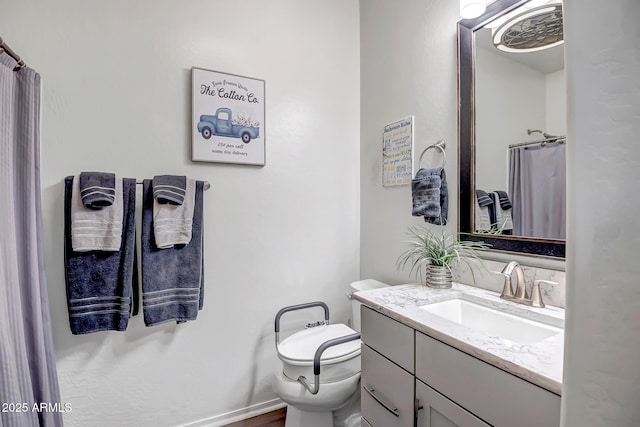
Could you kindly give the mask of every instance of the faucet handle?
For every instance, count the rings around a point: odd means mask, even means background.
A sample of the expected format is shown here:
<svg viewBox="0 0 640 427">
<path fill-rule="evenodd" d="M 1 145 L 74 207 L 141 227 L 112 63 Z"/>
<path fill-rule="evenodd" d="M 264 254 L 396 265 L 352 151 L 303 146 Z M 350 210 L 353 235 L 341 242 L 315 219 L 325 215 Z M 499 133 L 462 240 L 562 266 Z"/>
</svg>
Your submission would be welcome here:
<svg viewBox="0 0 640 427">
<path fill-rule="evenodd" d="M 489 271 L 493 274 L 503 276 L 504 280 L 504 283 L 502 293 L 501 292 L 500 298 L 513 298 L 514 294 L 511 281 L 511 275 L 500 271 Z"/>
<path fill-rule="evenodd" d="M 532 301 L 531 305 L 534 307 L 544 308 L 545 306 L 540 289 L 540 285 L 541 283 L 549 285 L 554 286 L 558 285 L 558 283 L 553 281 L 538 279 L 540 280 L 535 280 L 533 286 L 531 294 L 531 301 Z"/>
</svg>

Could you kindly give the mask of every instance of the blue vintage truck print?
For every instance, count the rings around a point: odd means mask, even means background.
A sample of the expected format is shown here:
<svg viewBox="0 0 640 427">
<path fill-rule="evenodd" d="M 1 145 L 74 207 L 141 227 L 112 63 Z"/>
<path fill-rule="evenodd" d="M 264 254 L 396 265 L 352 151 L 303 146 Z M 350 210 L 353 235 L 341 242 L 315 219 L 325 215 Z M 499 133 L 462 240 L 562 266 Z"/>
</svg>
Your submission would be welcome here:
<svg viewBox="0 0 640 427">
<path fill-rule="evenodd" d="M 228 108 L 218 108 L 215 115 L 201 115 L 197 128 L 203 138 L 210 139 L 212 135 L 239 138 L 246 144 L 259 137 L 259 123 L 250 121 L 239 115 L 236 119 L 232 119 L 232 111 Z"/>
</svg>

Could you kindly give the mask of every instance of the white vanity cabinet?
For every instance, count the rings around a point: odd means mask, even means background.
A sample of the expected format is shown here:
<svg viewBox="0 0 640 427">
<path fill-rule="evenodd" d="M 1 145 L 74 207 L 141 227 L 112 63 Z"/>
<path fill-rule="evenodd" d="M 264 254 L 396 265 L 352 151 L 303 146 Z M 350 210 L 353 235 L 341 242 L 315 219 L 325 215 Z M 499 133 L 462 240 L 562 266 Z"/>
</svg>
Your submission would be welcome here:
<svg viewBox="0 0 640 427">
<path fill-rule="evenodd" d="M 414 427 L 414 329 L 363 306 L 361 310 L 362 325 L 361 382 L 361 405 L 362 417 L 370 427 Z"/>
<path fill-rule="evenodd" d="M 362 306 L 362 417 L 372 427 L 491 427 L 558 427 L 560 423 L 560 396 L 498 368 L 386 316 L 366 306 Z"/>
</svg>

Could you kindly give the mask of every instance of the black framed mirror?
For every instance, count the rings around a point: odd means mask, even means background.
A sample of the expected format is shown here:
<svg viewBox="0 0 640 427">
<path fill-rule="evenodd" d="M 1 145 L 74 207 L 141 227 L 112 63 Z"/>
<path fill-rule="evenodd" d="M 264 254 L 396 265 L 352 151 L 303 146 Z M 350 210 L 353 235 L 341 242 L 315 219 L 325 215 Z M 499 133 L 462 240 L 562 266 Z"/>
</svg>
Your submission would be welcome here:
<svg viewBox="0 0 640 427">
<path fill-rule="evenodd" d="M 523 208 L 522 196 L 518 193 L 518 175 L 513 170 L 514 151 L 541 152 L 551 158 L 557 163 L 556 169 L 548 173 L 560 177 L 555 185 L 559 191 L 566 192 L 564 169 L 566 162 L 555 153 L 565 149 L 566 143 L 562 127 L 566 120 L 566 111 L 554 111 L 558 119 L 554 121 L 554 114 L 533 112 L 527 114 L 524 121 L 508 117 L 506 110 L 526 109 L 512 107 L 506 102 L 500 105 L 503 111 L 498 118 L 488 114 L 484 97 L 493 99 L 501 89 L 513 95 L 514 90 L 507 87 L 509 78 L 502 78 L 505 88 L 486 88 L 487 84 L 482 79 L 482 86 L 475 80 L 484 72 L 476 68 L 478 55 L 488 44 L 497 51 L 483 54 L 497 58 L 503 68 L 514 68 L 512 74 L 520 77 L 547 61 L 541 55 L 551 55 L 563 59 L 562 9 L 561 0 L 497 0 L 488 6 L 484 15 L 474 19 L 463 20 L 458 23 L 459 164 L 459 199 L 458 226 L 461 239 L 480 241 L 490 244 L 493 250 L 559 258 L 565 257 L 566 200 L 563 194 L 541 192 L 540 181 L 535 181 L 536 190 L 549 198 L 562 213 L 545 214 L 542 227 L 564 214 L 554 231 L 527 231 L 520 225 Z M 552 33 L 549 28 L 539 31 L 529 31 L 536 20 L 544 25 L 557 25 L 556 42 L 542 47 L 524 46 L 535 54 L 529 64 L 507 65 L 509 53 L 519 62 L 524 58 L 521 52 L 499 52 L 497 32 L 504 34 L 505 20 L 516 21 L 513 17 L 530 19 L 519 27 L 535 34 Z M 483 228 L 479 217 L 478 191 L 488 186 L 497 207 L 499 193 L 510 195 L 514 208 L 513 230 L 519 233 L 509 233 L 505 226 L 495 227 L 495 214 L 490 228 Z M 550 90 L 529 82 L 520 85 L 532 93 L 545 92 L 548 98 L 551 94 L 557 100 L 551 103 L 555 107 L 566 99 L 564 86 Z M 560 71 L 556 65 L 542 72 L 541 85 L 556 81 L 564 82 L 564 63 Z M 501 129 L 517 125 L 523 136 L 486 136 L 486 129 Z M 479 141 L 508 138 L 508 144 L 501 147 L 498 155 L 486 154 L 487 144 Z M 482 168 L 492 170 L 491 174 L 500 176 L 492 181 L 479 173 Z M 518 95 L 527 108 L 535 103 L 532 96 Z M 520 35 L 509 35 L 517 43 L 521 43 Z M 482 166 L 488 156 L 494 161 L 487 166 Z M 548 128 L 554 126 L 557 131 L 552 135 Z M 494 73 L 494 80 L 501 79 Z M 495 172 L 503 168 L 507 171 Z"/>
</svg>

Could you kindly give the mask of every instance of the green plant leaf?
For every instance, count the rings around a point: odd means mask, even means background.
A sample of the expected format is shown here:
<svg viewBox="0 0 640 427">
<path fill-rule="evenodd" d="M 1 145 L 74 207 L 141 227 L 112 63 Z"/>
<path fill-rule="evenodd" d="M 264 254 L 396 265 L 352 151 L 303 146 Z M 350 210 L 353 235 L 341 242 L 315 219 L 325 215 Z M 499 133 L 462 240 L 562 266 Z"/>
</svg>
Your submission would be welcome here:
<svg viewBox="0 0 640 427">
<path fill-rule="evenodd" d="M 421 280 L 423 270 L 426 265 L 445 267 L 452 273 L 452 265 L 456 263 L 463 263 L 470 268 L 475 283 L 475 277 L 473 270 L 474 265 L 478 265 L 486 270 L 483 260 L 479 256 L 477 251 L 492 247 L 484 242 L 470 241 L 463 241 L 459 239 L 459 235 L 447 235 L 445 229 L 441 227 L 439 235 L 426 226 L 411 226 L 406 233 L 411 237 L 406 242 L 409 248 L 401 254 L 396 261 L 397 270 L 405 269 L 410 264 L 410 275 L 415 274 L 416 278 Z"/>
</svg>

